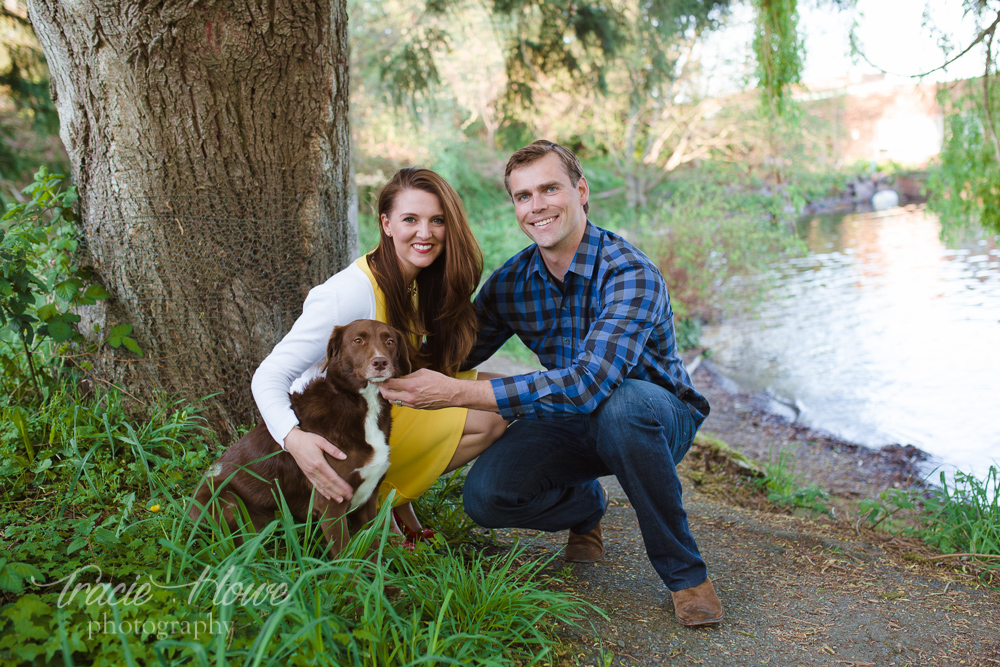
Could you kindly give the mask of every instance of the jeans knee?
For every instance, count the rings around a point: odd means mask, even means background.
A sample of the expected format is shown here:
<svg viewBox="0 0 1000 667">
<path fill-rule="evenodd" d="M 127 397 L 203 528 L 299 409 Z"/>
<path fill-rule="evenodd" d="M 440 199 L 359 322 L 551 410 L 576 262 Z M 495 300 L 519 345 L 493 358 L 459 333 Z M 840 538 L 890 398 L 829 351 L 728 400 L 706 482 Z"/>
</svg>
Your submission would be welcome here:
<svg viewBox="0 0 1000 667">
<path fill-rule="evenodd" d="M 503 528 L 502 519 L 496 510 L 502 503 L 502 491 L 491 484 L 487 475 L 474 475 L 475 464 L 468 474 L 463 489 L 463 504 L 466 514 L 478 525 L 487 528 Z"/>
<path fill-rule="evenodd" d="M 642 458 L 648 455 L 662 455 L 665 446 L 676 463 L 687 451 L 695 431 L 693 417 L 686 405 L 667 390 L 654 384 L 640 380 L 628 379 L 623 382 L 602 405 L 597 414 L 599 433 L 599 448 L 616 458 L 631 459 Z"/>
<path fill-rule="evenodd" d="M 651 427 L 655 428 L 661 425 L 670 427 L 673 415 L 669 400 L 669 392 L 651 383 L 639 380 L 627 379 L 609 396 L 599 409 L 597 416 L 602 429 L 610 428 L 622 434 L 620 440 L 630 440 L 630 434 L 637 436 Z M 621 444 L 631 444 L 625 441 Z"/>
<path fill-rule="evenodd" d="M 599 408 L 599 418 L 613 423 L 630 424 L 650 414 L 648 399 L 649 388 L 642 385 L 656 386 L 642 381 L 626 379 L 615 389 Z"/>
</svg>

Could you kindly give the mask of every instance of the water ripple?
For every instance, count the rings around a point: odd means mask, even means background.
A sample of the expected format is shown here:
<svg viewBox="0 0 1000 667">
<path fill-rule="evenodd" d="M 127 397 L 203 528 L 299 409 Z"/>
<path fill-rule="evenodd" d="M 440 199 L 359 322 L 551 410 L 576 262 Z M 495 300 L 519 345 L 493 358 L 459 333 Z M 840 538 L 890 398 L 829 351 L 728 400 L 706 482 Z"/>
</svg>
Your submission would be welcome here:
<svg viewBox="0 0 1000 667">
<path fill-rule="evenodd" d="M 1000 273 L 997 237 L 971 237 L 951 248 L 940 243 L 938 219 L 919 209 L 895 209 L 892 214 L 810 218 L 798 228 L 811 253 L 775 267 L 781 281 L 753 319 L 727 322 L 707 330 L 705 341 L 711 348 L 717 363 L 745 387 L 767 389 L 803 407 L 799 421 L 863 444 L 878 446 L 892 443 L 913 444 L 937 457 L 944 464 L 980 474 L 1000 455 Z"/>
</svg>

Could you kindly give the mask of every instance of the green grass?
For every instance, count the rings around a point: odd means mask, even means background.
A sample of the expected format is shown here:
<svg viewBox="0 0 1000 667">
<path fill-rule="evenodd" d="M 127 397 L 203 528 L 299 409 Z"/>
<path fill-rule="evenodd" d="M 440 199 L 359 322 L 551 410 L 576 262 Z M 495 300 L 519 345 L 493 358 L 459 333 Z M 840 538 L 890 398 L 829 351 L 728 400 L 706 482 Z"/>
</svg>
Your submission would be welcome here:
<svg viewBox="0 0 1000 667">
<path fill-rule="evenodd" d="M 769 501 L 779 506 L 792 509 L 799 508 L 807 510 L 813 514 L 826 514 L 832 516 L 832 510 L 828 503 L 830 495 L 814 484 L 804 485 L 802 477 L 794 472 L 795 458 L 790 452 L 781 451 L 775 461 L 772 456 L 764 468 L 764 476 L 755 482 L 766 493 Z"/>
<path fill-rule="evenodd" d="M 218 456 L 208 450 L 213 441 L 195 407 L 164 399 L 146 418 L 132 415 L 117 392 L 80 396 L 67 375 L 45 403 L 0 405 L 0 666 L 42 663 L 111 665 L 303 664 L 348 665 L 473 664 L 502 665 L 550 663 L 560 645 L 554 633 L 592 608 L 576 596 L 549 588 L 558 581 L 542 571 L 547 562 L 528 557 L 523 549 L 483 551 L 484 535 L 461 510 L 461 474 L 443 479 L 418 502 L 417 511 L 443 537 L 409 554 L 388 537 L 386 505 L 373 525 L 354 537 L 340 558 L 329 560 L 324 539 L 315 523 L 296 524 L 287 512 L 238 546 L 225 526 L 204 525 L 194 532 L 186 510 L 189 495 L 204 469 Z M 101 585 L 118 586 L 113 598 Z"/>
<path fill-rule="evenodd" d="M 983 480 L 962 472 L 956 472 L 951 482 L 943 472 L 940 476 L 941 487 L 933 491 L 923 502 L 927 515 L 926 521 L 919 534 L 927 543 L 945 553 L 960 552 L 981 555 L 1000 556 L 1000 469 L 995 465 L 990 468 Z"/>
<path fill-rule="evenodd" d="M 413 502 L 414 510 L 423 523 L 428 523 L 438 532 L 443 533 L 452 543 L 473 543 L 479 541 L 479 526 L 464 512 L 462 495 L 466 469 L 461 468 L 439 478 L 422 496 Z"/>
<path fill-rule="evenodd" d="M 1000 467 L 992 465 L 983 479 L 958 471 L 951 480 L 943 471 L 939 476 L 940 487 L 933 487 L 925 491 L 896 489 L 889 489 L 877 498 L 864 501 L 860 504 L 861 518 L 871 527 L 881 526 L 890 532 L 915 536 L 943 554 L 961 553 L 973 558 L 980 556 L 989 569 L 995 569 L 1000 563 L 996 558 L 1000 557 Z"/>
</svg>

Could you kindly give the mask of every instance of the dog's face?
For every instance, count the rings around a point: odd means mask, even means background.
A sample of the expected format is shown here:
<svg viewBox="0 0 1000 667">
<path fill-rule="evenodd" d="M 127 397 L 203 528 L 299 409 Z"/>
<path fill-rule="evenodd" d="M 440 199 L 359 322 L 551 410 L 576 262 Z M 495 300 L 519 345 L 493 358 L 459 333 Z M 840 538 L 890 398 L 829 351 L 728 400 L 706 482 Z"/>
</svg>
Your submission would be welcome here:
<svg viewBox="0 0 1000 667">
<path fill-rule="evenodd" d="M 335 328 L 328 342 L 325 367 L 328 377 L 331 372 L 337 372 L 346 379 L 355 382 L 362 388 L 366 382 L 381 382 L 389 378 L 407 375 L 411 370 L 408 348 L 402 335 L 395 329 L 386 324 L 373 320 L 358 320 L 346 325 Z"/>
</svg>

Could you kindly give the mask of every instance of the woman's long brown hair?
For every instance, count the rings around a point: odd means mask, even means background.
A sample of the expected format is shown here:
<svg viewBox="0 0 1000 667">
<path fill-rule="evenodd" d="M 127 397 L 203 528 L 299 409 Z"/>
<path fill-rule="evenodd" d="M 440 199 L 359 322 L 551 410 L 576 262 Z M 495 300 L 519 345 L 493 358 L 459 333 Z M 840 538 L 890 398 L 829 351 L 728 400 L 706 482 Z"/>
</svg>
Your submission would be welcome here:
<svg viewBox="0 0 1000 667">
<path fill-rule="evenodd" d="M 418 341 L 426 336 L 426 347 L 410 351 L 416 368 L 424 367 L 454 376 L 471 350 L 476 338 L 477 322 L 471 299 L 482 275 L 483 261 L 481 250 L 470 228 L 462 200 L 451 186 L 435 172 L 420 168 L 406 168 L 399 170 L 386 184 L 378 196 L 379 244 L 369 257 L 369 265 L 385 298 L 388 324 L 415 337 Z M 437 196 L 443 209 L 446 230 L 444 252 L 428 267 L 421 270 L 417 277 L 418 308 L 414 308 L 400 269 L 392 239 L 387 235 L 381 222 L 382 214 L 389 216 L 398 194 L 405 190 L 420 190 Z"/>
</svg>

